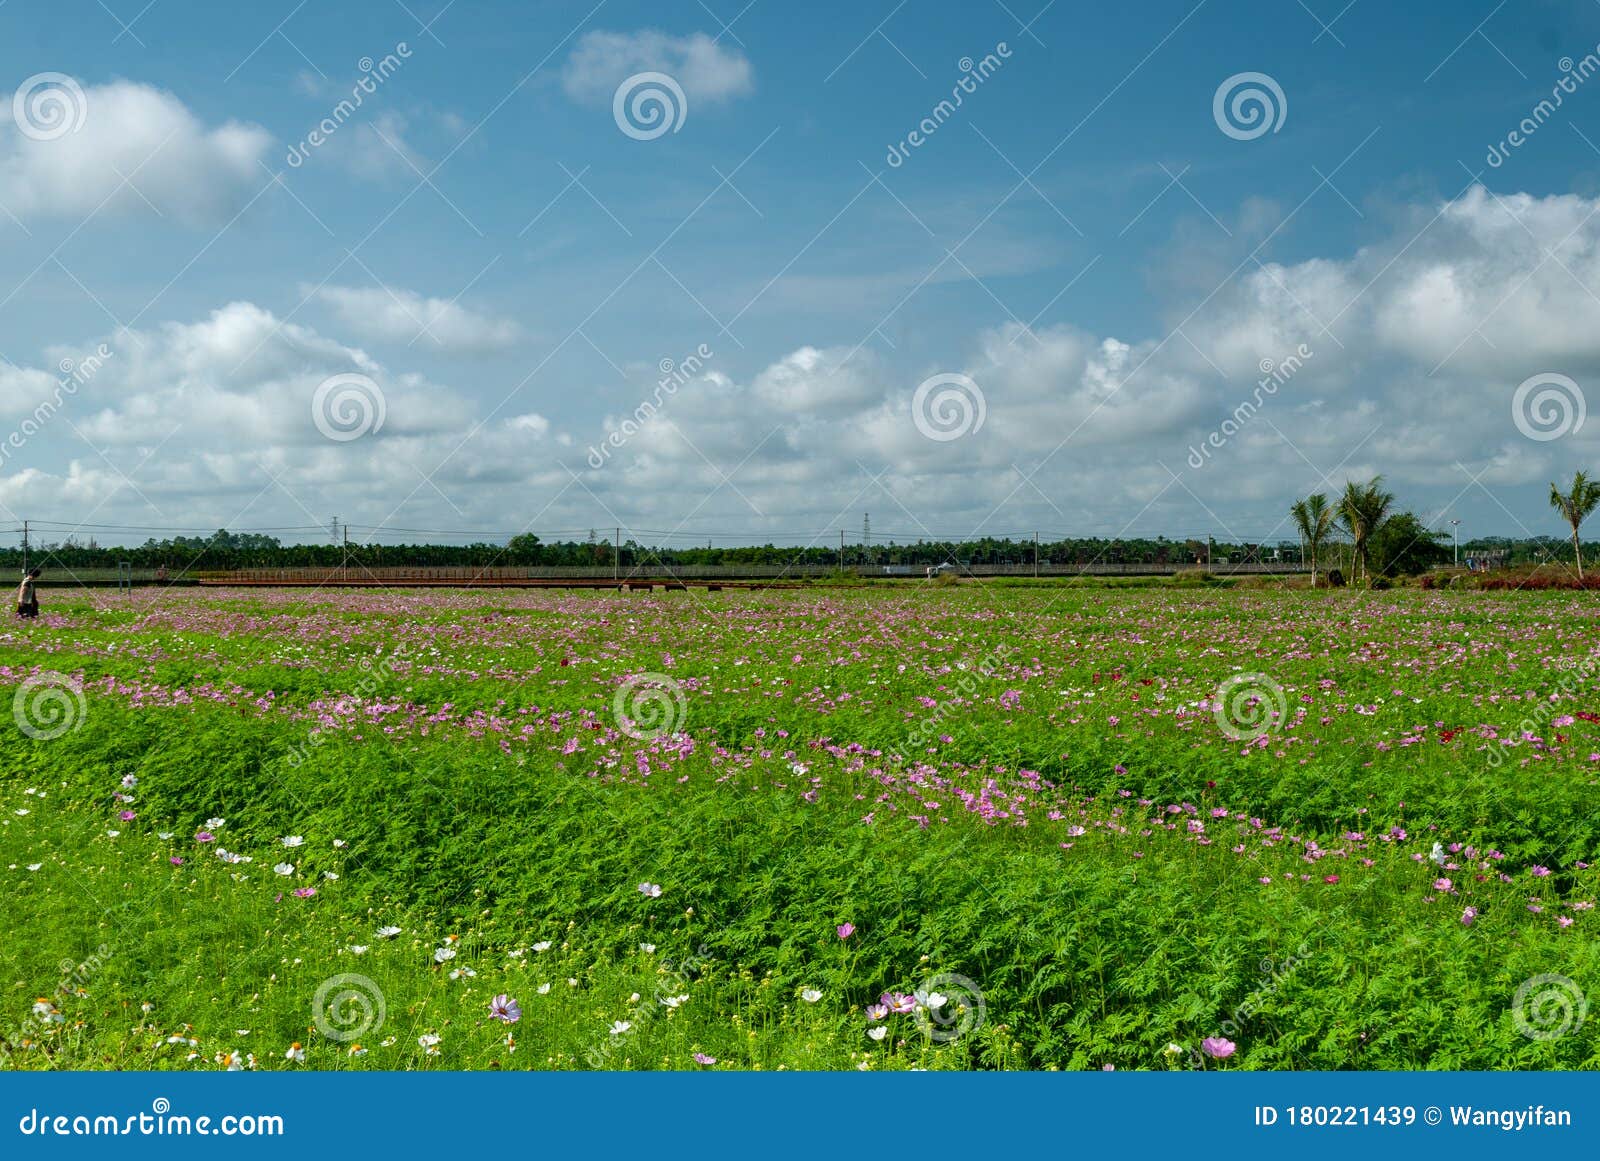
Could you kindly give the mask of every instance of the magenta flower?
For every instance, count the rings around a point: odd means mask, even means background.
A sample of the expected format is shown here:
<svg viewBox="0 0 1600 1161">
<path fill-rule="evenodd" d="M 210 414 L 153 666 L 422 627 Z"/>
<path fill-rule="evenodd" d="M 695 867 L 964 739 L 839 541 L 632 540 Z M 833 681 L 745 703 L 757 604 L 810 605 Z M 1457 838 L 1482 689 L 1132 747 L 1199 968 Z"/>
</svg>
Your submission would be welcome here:
<svg viewBox="0 0 1600 1161">
<path fill-rule="evenodd" d="M 519 1004 L 506 994 L 499 994 L 492 999 L 489 1006 L 489 1014 L 491 1018 L 509 1024 L 517 1022 L 521 1018 L 522 1012 Z"/>
<path fill-rule="evenodd" d="M 136 812 L 129 810 L 119 811 L 118 818 L 124 822 L 131 822 L 137 818 Z"/>
<path fill-rule="evenodd" d="M 215 836 L 211 833 L 204 830 L 200 830 L 195 834 L 194 839 L 196 842 L 205 843 L 215 841 Z"/>
<path fill-rule="evenodd" d="M 856 929 L 852 923 L 847 922 L 837 926 L 836 930 L 839 939 L 846 940 L 850 938 L 854 933 Z"/>
<path fill-rule="evenodd" d="M 296 898 L 307 898 L 317 895 L 317 890 L 313 887 L 303 887 L 291 892 Z"/>
<path fill-rule="evenodd" d="M 1202 1041 L 1201 1050 L 1207 1055 L 1215 1059 L 1225 1059 L 1233 1055 L 1236 1050 L 1236 1043 L 1221 1037 L 1208 1037 Z"/>
<path fill-rule="evenodd" d="M 186 861 L 180 856 L 173 855 L 169 859 L 170 863 L 175 866 L 181 866 Z"/>
</svg>

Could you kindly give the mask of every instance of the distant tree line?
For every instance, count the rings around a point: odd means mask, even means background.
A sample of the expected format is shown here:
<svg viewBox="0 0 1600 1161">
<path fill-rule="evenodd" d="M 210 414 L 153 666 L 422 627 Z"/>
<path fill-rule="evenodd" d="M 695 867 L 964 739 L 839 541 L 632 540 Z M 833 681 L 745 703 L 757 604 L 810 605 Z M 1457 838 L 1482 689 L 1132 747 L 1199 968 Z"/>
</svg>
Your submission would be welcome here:
<svg viewBox="0 0 1600 1161">
<path fill-rule="evenodd" d="M 627 539 L 617 553 L 611 540 L 595 533 L 590 539 L 544 542 L 535 533 L 515 536 L 505 543 L 430 544 L 284 543 L 274 536 L 221 530 L 211 536 L 150 539 L 137 546 L 103 546 L 93 541 L 32 542 L 28 561 L 48 569 L 111 569 L 124 562 L 137 569 L 167 568 L 172 575 L 243 568 L 489 566 L 599 567 L 644 564 L 691 565 L 925 566 L 948 562 L 964 565 L 1030 565 L 1036 557 L 1033 540 L 987 537 L 956 542 L 847 542 L 841 559 L 839 542 L 802 547 L 769 544 L 717 547 L 656 547 Z M 1302 528 L 1300 538 L 1261 543 L 1229 539 L 1109 538 L 1086 537 L 1039 541 L 1037 551 L 1040 566 L 1068 566 L 1101 563 L 1205 566 L 1219 563 L 1311 562 L 1312 550 Z M 1364 564 L 1370 575 L 1394 576 L 1421 571 L 1452 558 L 1448 535 L 1426 529 L 1413 513 L 1390 511 L 1392 498 L 1363 540 Z M 1573 542 L 1552 536 L 1523 538 L 1481 537 L 1461 541 L 1461 555 L 1511 565 L 1575 558 Z M 1354 539 L 1338 511 L 1338 504 L 1323 499 L 1323 510 L 1332 513 L 1317 544 L 1320 571 L 1339 566 L 1355 576 Z M 23 561 L 21 547 L 0 548 L 0 569 L 19 569 Z M 1584 544 L 1584 556 L 1593 556 L 1595 545 Z"/>
</svg>

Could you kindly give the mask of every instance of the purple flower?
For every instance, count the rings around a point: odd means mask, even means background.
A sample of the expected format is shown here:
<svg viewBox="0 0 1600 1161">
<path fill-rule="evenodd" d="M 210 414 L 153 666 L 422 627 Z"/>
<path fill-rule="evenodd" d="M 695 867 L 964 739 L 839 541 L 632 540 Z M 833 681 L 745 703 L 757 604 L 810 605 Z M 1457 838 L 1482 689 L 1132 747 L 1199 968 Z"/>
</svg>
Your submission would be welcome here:
<svg viewBox="0 0 1600 1161">
<path fill-rule="evenodd" d="M 693 1058 L 698 1064 L 705 1065 L 712 1065 L 717 1063 L 717 1058 L 706 1054 L 702 1052 L 697 1052 L 693 1054 Z"/>
<path fill-rule="evenodd" d="M 846 940 L 850 938 L 854 933 L 856 929 L 852 923 L 847 922 L 837 926 L 836 930 L 839 939 Z"/>
<path fill-rule="evenodd" d="M 1233 1055 L 1236 1050 L 1236 1043 L 1221 1037 L 1207 1037 L 1202 1041 L 1201 1050 L 1207 1055 L 1216 1059 L 1224 1059 Z"/>
<path fill-rule="evenodd" d="M 211 833 L 204 830 L 200 830 L 195 834 L 194 839 L 196 842 L 205 843 L 215 841 L 215 836 Z"/>
<path fill-rule="evenodd" d="M 1469 906 L 1464 909 L 1460 922 L 1465 926 L 1471 926 L 1475 921 L 1479 913 L 1475 907 Z"/>
<path fill-rule="evenodd" d="M 492 999 L 489 1006 L 489 1014 L 491 1018 L 509 1024 L 517 1022 L 521 1018 L 522 1012 L 519 1004 L 507 994 L 499 994 Z"/>
<path fill-rule="evenodd" d="M 1535 865 L 1531 870 L 1531 874 L 1537 877 L 1546 877 L 1551 873 L 1548 867 L 1540 865 Z"/>
<path fill-rule="evenodd" d="M 118 818 L 124 822 L 131 822 L 137 818 L 136 812 L 129 810 L 119 811 Z"/>
<path fill-rule="evenodd" d="M 175 866 L 182 866 L 185 860 L 180 856 L 173 855 L 169 859 L 170 863 Z"/>
</svg>

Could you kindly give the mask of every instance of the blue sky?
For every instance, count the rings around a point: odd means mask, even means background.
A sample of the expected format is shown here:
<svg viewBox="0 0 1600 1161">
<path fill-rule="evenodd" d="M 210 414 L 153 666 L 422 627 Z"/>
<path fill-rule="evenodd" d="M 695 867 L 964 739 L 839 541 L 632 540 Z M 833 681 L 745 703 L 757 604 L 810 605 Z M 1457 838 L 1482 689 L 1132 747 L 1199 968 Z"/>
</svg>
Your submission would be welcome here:
<svg viewBox="0 0 1600 1161">
<path fill-rule="evenodd" d="M 594 526 L 800 542 L 862 521 L 903 538 L 1028 532 L 1289 537 L 1283 511 L 1296 494 L 1382 471 L 1407 507 L 1478 533 L 1559 533 L 1542 498 L 1550 479 L 1600 465 L 1600 421 L 1530 439 L 1512 412 L 1519 383 L 1559 374 L 1578 394 L 1600 382 L 1600 80 L 1580 83 L 1493 167 L 1486 157 L 1600 42 L 1600 5 L 1572 0 L 1381 5 L 1374 0 L 1085 6 L 1056 3 L 671 3 L 197 5 L 173 0 L 7 4 L 0 7 L 0 89 L 61 92 L 70 130 L 0 116 L 0 426 L 38 415 L 62 360 L 113 352 L 0 461 L 0 517 L 159 529 L 311 525 L 335 513 L 393 540 L 409 527 L 551 534 Z M 649 141 L 625 134 L 613 114 L 616 87 L 645 71 L 671 76 L 683 95 L 680 126 Z M 1265 73 L 1282 93 L 1265 134 L 1226 133 L 1213 114 L 1218 87 L 1239 73 Z M 315 422 L 319 386 L 342 374 L 381 398 L 383 424 L 330 438 Z M 916 424 L 917 386 L 942 374 L 982 408 L 932 439 Z M 353 112 L 334 109 L 386 55 L 396 64 Z M 947 116 L 934 110 L 985 55 L 994 65 Z M 664 397 L 658 366 L 711 351 Z M 336 129 L 291 166 L 288 150 L 329 117 Z M 931 116 L 936 128 L 892 166 L 888 151 Z M 1295 369 L 1263 394 L 1261 361 Z"/>
</svg>

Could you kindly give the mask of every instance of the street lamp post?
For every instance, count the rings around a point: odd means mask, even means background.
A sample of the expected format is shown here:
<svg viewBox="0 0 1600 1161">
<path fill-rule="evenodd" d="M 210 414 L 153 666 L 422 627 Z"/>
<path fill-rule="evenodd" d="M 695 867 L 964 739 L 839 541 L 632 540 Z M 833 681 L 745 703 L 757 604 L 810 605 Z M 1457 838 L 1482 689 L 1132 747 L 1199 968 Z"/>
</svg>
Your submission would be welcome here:
<svg viewBox="0 0 1600 1161">
<path fill-rule="evenodd" d="M 1455 545 L 1454 554 L 1454 565 L 1459 568 L 1459 531 L 1460 519 L 1452 519 L 1451 522 L 1454 532 Z"/>
</svg>

